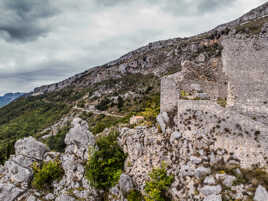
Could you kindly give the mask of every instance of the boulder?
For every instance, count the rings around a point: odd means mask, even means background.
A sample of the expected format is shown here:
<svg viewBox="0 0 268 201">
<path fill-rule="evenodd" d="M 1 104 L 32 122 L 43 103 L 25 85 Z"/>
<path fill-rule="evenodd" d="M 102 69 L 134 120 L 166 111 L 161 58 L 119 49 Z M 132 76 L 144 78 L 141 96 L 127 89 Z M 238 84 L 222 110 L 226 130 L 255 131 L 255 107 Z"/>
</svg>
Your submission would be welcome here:
<svg viewBox="0 0 268 201">
<path fill-rule="evenodd" d="M 263 186 L 259 185 L 256 190 L 254 198 L 254 201 L 267 201 L 268 199 L 268 193 L 267 191 Z"/>
<path fill-rule="evenodd" d="M 72 123 L 72 127 L 73 126 L 70 130 L 66 135 L 65 140 L 65 144 L 68 145 L 72 144 L 81 145 L 87 145 L 85 146 L 92 145 L 92 147 L 95 143 L 95 138 L 93 134 L 88 130 L 88 126 L 87 122 L 79 118 L 75 118 Z"/>
<path fill-rule="evenodd" d="M 204 181 L 204 184 L 212 185 L 216 184 L 216 182 L 214 178 L 214 176 L 210 175 L 211 176 L 207 176 Z"/>
<path fill-rule="evenodd" d="M 18 140 L 15 144 L 15 151 L 16 155 L 21 155 L 38 160 L 42 160 L 43 159 L 43 155 L 49 150 L 47 146 L 33 138 L 34 137 L 29 137 L 22 139 Z"/>
<path fill-rule="evenodd" d="M 28 184 L 30 181 L 33 174 L 33 173 L 30 169 L 26 168 L 23 167 L 19 165 L 13 161 L 10 160 L 5 163 L 6 170 L 7 168 L 6 176 L 10 178 L 11 181 L 15 184 L 21 183 L 24 182 Z"/>
<path fill-rule="evenodd" d="M 206 197 L 205 198 L 203 201 L 222 201 L 222 196 L 220 195 L 210 195 Z"/>
<path fill-rule="evenodd" d="M 223 183 L 225 186 L 230 187 L 234 184 L 233 183 L 236 179 L 236 177 L 235 176 L 227 175 L 224 177 Z"/>
<path fill-rule="evenodd" d="M 61 196 L 60 194 L 59 198 L 58 196 L 55 201 L 76 201 L 76 199 L 70 196 L 62 194 Z"/>
<path fill-rule="evenodd" d="M 207 175 L 211 173 L 211 172 L 210 168 L 200 167 L 198 167 L 195 171 L 195 177 L 200 178 Z"/>
<path fill-rule="evenodd" d="M 12 184 L 1 184 L 0 182 L 0 200 L 3 201 L 13 201 L 19 196 L 23 193 L 24 193 L 25 190 L 23 190 L 19 188 Z"/>
<path fill-rule="evenodd" d="M 160 113 L 157 117 L 157 121 L 161 128 L 162 132 L 163 133 L 167 132 L 166 131 L 167 126 L 169 122 L 169 118 L 167 112 L 164 112 Z"/>
<path fill-rule="evenodd" d="M 175 140 L 179 140 L 177 139 L 181 138 L 181 134 L 177 131 L 176 131 L 172 133 L 170 137 L 170 143 L 173 144 Z"/>
<path fill-rule="evenodd" d="M 213 186 L 205 185 L 207 186 L 202 187 L 200 190 L 201 193 L 206 196 L 212 195 L 216 195 L 220 193 L 221 193 L 222 189 L 221 185 Z"/>
<path fill-rule="evenodd" d="M 121 174 L 119 181 L 119 183 L 120 191 L 121 191 L 123 195 L 127 195 L 127 193 L 128 193 L 132 190 L 134 189 L 134 184 L 133 186 L 132 178 L 129 176 L 125 174 Z"/>
</svg>

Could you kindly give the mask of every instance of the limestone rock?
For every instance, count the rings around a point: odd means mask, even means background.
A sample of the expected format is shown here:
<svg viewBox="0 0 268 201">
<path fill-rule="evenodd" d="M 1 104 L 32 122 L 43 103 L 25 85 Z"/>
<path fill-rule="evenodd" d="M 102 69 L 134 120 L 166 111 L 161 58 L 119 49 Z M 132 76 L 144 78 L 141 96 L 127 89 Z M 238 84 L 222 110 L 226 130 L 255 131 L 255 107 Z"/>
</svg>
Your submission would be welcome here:
<svg viewBox="0 0 268 201">
<path fill-rule="evenodd" d="M 65 138 L 65 141 L 66 145 L 74 144 L 81 145 L 93 145 L 95 144 L 95 140 L 93 135 L 88 129 L 88 127 L 87 122 L 86 122 L 79 118 L 75 118 L 72 123 L 72 127 L 73 126 L 67 134 Z"/>
<path fill-rule="evenodd" d="M 19 183 L 26 182 L 24 183 L 29 183 L 31 178 L 33 174 L 33 172 L 29 169 L 23 167 L 19 165 L 13 161 L 10 160 L 5 163 L 5 167 L 7 168 L 6 176 L 8 176 L 12 182 L 16 184 Z"/>
<path fill-rule="evenodd" d="M 217 183 L 216 182 L 213 176 L 211 175 L 207 177 L 206 177 L 204 181 L 204 185 L 205 184 L 213 185 Z"/>
<path fill-rule="evenodd" d="M 210 168 L 200 167 L 198 167 L 195 171 L 195 176 L 198 178 L 200 178 L 207 175 L 211 173 L 211 172 Z"/>
<path fill-rule="evenodd" d="M 230 187 L 234 184 L 233 183 L 236 179 L 236 177 L 235 176 L 227 175 L 224 177 L 223 183 L 225 186 Z"/>
<path fill-rule="evenodd" d="M 25 190 L 23 190 L 19 188 L 12 184 L 1 184 L 0 182 L 0 200 L 3 201 L 14 201 L 18 196 L 22 194 Z"/>
<path fill-rule="evenodd" d="M 60 194 L 59 198 L 58 196 L 55 201 L 76 201 L 76 199 L 70 196 L 62 194 L 61 196 Z"/>
<path fill-rule="evenodd" d="M 221 193 L 222 189 L 221 185 L 213 186 L 209 186 L 207 185 L 203 187 L 200 189 L 200 192 L 206 196 L 212 195 L 216 195 L 220 193 Z"/>
<path fill-rule="evenodd" d="M 125 174 L 121 174 L 119 181 L 119 186 L 121 191 L 123 195 L 125 195 L 129 192 L 134 189 L 134 184 L 133 186 L 132 178 L 129 176 Z"/>
<path fill-rule="evenodd" d="M 179 140 L 177 139 L 181 138 L 181 134 L 177 131 L 176 131 L 172 133 L 170 137 L 170 143 L 173 144 L 175 140 Z"/>
<path fill-rule="evenodd" d="M 167 112 L 164 112 L 160 113 L 157 117 L 157 121 L 159 124 L 163 133 L 165 133 L 169 122 L 169 118 Z"/>
<path fill-rule="evenodd" d="M 205 198 L 203 201 L 222 201 L 222 196 L 220 195 L 210 195 L 206 197 Z"/>
<path fill-rule="evenodd" d="M 15 151 L 16 155 L 20 155 L 27 156 L 27 157 L 39 160 L 42 160 L 43 158 L 44 153 L 48 151 L 49 150 L 47 146 L 38 141 L 32 137 L 28 137 L 17 141 L 15 144 Z"/>
<path fill-rule="evenodd" d="M 260 184 L 256 190 L 254 198 L 254 201 L 267 201 L 268 199 L 268 194 L 267 190 L 262 186 Z"/>
</svg>

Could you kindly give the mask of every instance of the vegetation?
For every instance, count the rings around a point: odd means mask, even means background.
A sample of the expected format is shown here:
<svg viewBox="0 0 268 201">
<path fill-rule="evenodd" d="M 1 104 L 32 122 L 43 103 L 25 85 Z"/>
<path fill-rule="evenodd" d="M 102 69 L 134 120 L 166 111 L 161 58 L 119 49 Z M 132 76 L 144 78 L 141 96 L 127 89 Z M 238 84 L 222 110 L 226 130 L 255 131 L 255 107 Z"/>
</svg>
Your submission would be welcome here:
<svg viewBox="0 0 268 201">
<path fill-rule="evenodd" d="M 41 131 L 54 123 L 58 120 L 65 114 L 69 111 L 70 107 L 64 103 L 52 102 L 47 101 L 45 97 L 41 96 L 35 97 L 23 97 L 0 109 L 0 163 L 4 163 L 8 159 L 10 155 L 14 153 L 14 144 L 18 139 L 29 136 L 35 136 Z"/>
<path fill-rule="evenodd" d="M 127 196 L 127 200 L 130 201 L 144 201 L 144 198 L 140 192 L 141 191 L 133 190 L 129 192 Z"/>
<path fill-rule="evenodd" d="M 172 183 L 174 179 L 173 176 L 168 176 L 166 171 L 165 167 L 161 167 L 163 168 L 158 168 L 151 170 L 153 171 L 149 174 L 150 178 L 150 181 L 146 182 L 145 191 L 147 194 L 147 196 L 145 196 L 145 200 L 148 201 L 165 201 L 169 200 L 169 199 L 166 194 L 166 193 L 168 189 Z"/>
<path fill-rule="evenodd" d="M 268 17 L 266 17 L 259 19 L 250 21 L 244 24 L 236 26 L 236 32 L 239 33 L 255 34 L 259 34 L 261 31 L 263 26 L 267 21 L 268 23 Z"/>
<path fill-rule="evenodd" d="M 218 99 L 217 97 L 217 102 L 220 106 L 225 107 L 226 107 L 227 103 L 227 102 L 226 98 L 223 98 L 219 97 Z"/>
<path fill-rule="evenodd" d="M 156 123 L 156 118 L 157 116 L 160 112 L 160 95 L 158 94 L 151 96 L 146 102 L 144 111 L 138 113 L 137 115 L 140 115 L 144 117 L 147 122 L 148 125 L 150 126 Z"/>
<path fill-rule="evenodd" d="M 60 162 L 57 160 L 43 163 L 41 167 L 39 167 L 37 163 L 35 163 L 33 164 L 34 176 L 32 182 L 32 187 L 38 190 L 50 190 L 52 185 L 53 181 L 58 180 L 60 180 L 63 175 L 64 175 L 64 171 L 61 166 Z"/>
<path fill-rule="evenodd" d="M 66 145 L 64 141 L 65 139 L 66 134 L 67 134 L 71 127 L 71 123 L 69 122 L 68 121 L 67 125 L 60 129 L 56 135 L 51 136 L 44 140 L 44 144 L 45 142 L 49 147 L 52 150 L 58 152 L 64 152 Z"/>
<path fill-rule="evenodd" d="M 116 140 L 118 135 L 118 131 L 112 131 L 109 135 L 99 138 L 96 143 L 98 148 L 89 159 L 86 166 L 86 176 L 92 185 L 97 188 L 106 190 L 115 185 L 118 181 L 122 172 L 126 156 L 121 149 Z"/>
</svg>

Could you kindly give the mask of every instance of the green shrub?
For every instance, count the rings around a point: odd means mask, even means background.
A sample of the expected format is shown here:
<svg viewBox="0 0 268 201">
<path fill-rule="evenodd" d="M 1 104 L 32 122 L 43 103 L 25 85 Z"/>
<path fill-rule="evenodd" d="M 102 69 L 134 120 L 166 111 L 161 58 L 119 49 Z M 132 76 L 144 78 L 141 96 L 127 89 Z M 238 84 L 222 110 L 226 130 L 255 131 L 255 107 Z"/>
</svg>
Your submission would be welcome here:
<svg viewBox="0 0 268 201">
<path fill-rule="evenodd" d="M 225 107 L 226 107 L 227 103 L 227 102 L 226 98 L 224 98 L 218 97 L 217 100 L 217 102 L 220 106 Z"/>
<path fill-rule="evenodd" d="M 66 145 L 64 141 L 65 139 L 66 134 L 68 133 L 71 127 L 71 123 L 69 122 L 68 121 L 67 125 L 60 129 L 56 135 L 51 136 L 48 138 L 44 140 L 44 144 L 45 142 L 49 147 L 51 150 L 59 152 L 64 152 Z"/>
<path fill-rule="evenodd" d="M 104 99 L 99 102 L 101 103 L 99 103 L 94 107 L 97 109 L 103 111 L 107 110 L 109 108 L 109 104 L 112 102 L 107 98 L 105 97 Z"/>
<path fill-rule="evenodd" d="M 51 190 L 51 186 L 53 182 L 53 181 L 61 179 L 64 173 L 64 171 L 61 166 L 60 162 L 57 160 L 53 161 L 51 161 L 43 163 L 41 167 L 38 167 L 37 163 L 34 163 L 33 168 L 34 172 L 34 176 L 32 182 L 32 187 L 38 190 Z"/>
<path fill-rule="evenodd" d="M 144 199 L 141 193 L 139 192 L 141 191 L 133 190 L 129 192 L 127 196 L 127 200 L 130 201 L 144 201 Z"/>
<path fill-rule="evenodd" d="M 113 186 L 117 183 L 119 179 L 123 169 L 126 156 L 118 145 L 116 141 L 118 134 L 115 130 L 107 136 L 99 138 L 96 143 L 99 149 L 95 151 L 89 159 L 86 166 L 86 177 L 94 187 L 107 190 L 109 188 Z"/>
<path fill-rule="evenodd" d="M 148 194 L 145 196 L 145 200 L 148 201 L 166 201 L 170 199 L 166 196 L 166 193 L 169 187 L 172 183 L 174 179 L 173 176 L 168 176 L 166 171 L 165 167 L 163 167 L 161 168 L 153 169 L 151 173 L 149 174 L 150 178 L 150 181 L 146 182 L 145 191 Z"/>
</svg>

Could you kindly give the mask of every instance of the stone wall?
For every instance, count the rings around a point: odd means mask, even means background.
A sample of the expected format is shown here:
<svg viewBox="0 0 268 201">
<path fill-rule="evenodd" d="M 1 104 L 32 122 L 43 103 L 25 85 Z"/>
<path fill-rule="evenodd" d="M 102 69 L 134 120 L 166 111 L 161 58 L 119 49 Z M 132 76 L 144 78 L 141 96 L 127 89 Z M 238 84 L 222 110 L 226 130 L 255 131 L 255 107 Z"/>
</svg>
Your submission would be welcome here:
<svg viewBox="0 0 268 201">
<path fill-rule="evenodd" d="M 231 154 L 234 160 L 239 160 L 242 168 L 249 168 L 256 164 L 260 167 L 267 168 L 268 146 L 268 127 L 261 123 L 257 122 L 246 116 L 240 114 L 228 108 L 221 107 L 212 101 L 198 101 L 180 100 L 178 103 L 178 119 L 177 126 L 184 137 L 191 139 L 197 134 L 202 135 L 202 139 L 215 139 L 211 145 L 215 150 L 219 149 L 224 150 L 230 154 Z"/>
<path fill-rule="evenodd" d="M 223 71 L 227 74 L 228 78 L 228 93 L 227 104 L 235 109 L 256 119 L 268 124 L 268 118 L 267 120 L 268 110 L 268 104 L 267 100 L 268 94 L 268 56 L 268 42 L 267 38 L 262 38 L 251 38 L 245 39 L 235 38 L 233 39 L 227 38 L 222 41 L 223 47 L 224 47 L 222 56 L 223 64 Z"/>
</svg>

